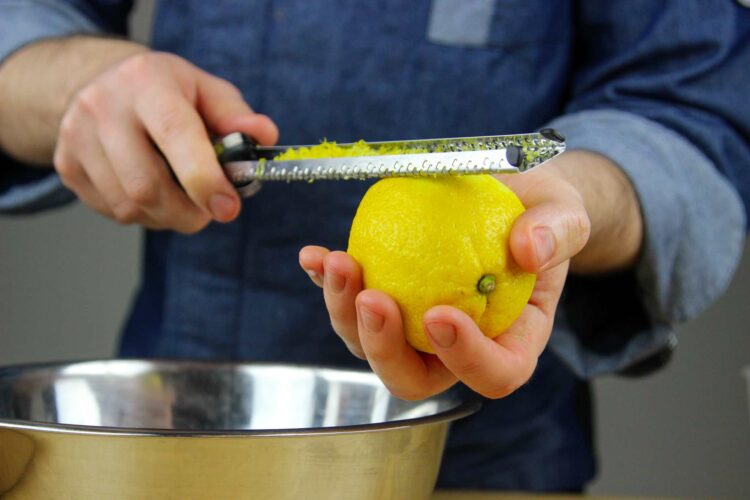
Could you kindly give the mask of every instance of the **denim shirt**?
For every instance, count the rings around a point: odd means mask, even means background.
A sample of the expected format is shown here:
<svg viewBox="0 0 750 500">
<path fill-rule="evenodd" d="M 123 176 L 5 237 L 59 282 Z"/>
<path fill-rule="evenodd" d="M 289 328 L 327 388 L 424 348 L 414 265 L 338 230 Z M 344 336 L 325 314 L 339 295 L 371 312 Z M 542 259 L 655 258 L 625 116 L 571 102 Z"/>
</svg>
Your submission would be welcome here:
<svg viewBox="0 0 750 500">
<path fill-rule="evenodd" d="M 701 312 L 725 290 L 742 251 L 750 186 L 750 103 L 745 94 L 750 56 L 750 12 L 733 1 L 675 0 L 546 1 L 542 0 L 261 0 L 235 1 L 163 0 L 158 6 L 153 48 L 179 54 L 206 70 L 235 83 L 255 110 L 269 114 L 280 126 L 282 143 L 314 143 L 323 138 L 341 141 L 461 136 L 527 132 L 550 124 L 567 135 L 569 148 L 590 150 L 607 156 L 629 176 L 639 197 L 645 225 L 644 247 L 636 269 L 628 273 L 569 278 L 549 344 L 530 383 L 505 399 L 485 402 L 481 412 L 452 426 L 438 485 L 480 489 L 564 490 L 581 488 L 595 473 L 587 378 L 624 370 L 675 344 L 672 326 Z M 148 231 L 145 241 L 142 281 L 120 344 L 122 356 L 258 360 L 367 368 L 332 333 L 322 296 L 296 264 L 298 251 L 306 243 L 344 250 L 353 214 L 369 182 L 320 182 L 312 184 L 266 184 L 257 196 L 244 201 L 241 216 L 231 224 L 212 224 L 195 236 Z M 114 0 L 0 0 L 0 58 L 35 39 L 81 32 L 122 32 L 129 2 Z M 53 174 L 40 174 L 6 157 L 0 174 L 0 211 L 20 213 L 50 208 L 71 198 Z M 465 387 L 454 388 L 472 398 Z"/>
</svg>

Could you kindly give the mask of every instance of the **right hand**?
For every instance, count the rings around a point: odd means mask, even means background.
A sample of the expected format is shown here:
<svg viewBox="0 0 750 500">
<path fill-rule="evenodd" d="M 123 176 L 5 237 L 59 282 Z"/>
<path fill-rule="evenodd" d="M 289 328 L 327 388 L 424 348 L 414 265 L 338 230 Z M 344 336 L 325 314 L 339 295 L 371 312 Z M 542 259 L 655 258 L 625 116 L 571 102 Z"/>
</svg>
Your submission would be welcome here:
<svg viewBox="0 0 750 500">
<path fill-rule="evenodd" d="M 237 88 L 228 82 L 207 73 L 177 56 L 164 53 L 144 52 L 129 57 L 94 78 L 74 96 L 62 120 L 54 156 L 54 165 L 63 183 L 91 208 L 123 224 L 139 224 L 151 229 L 171 229 L 184 233 L 193 233 L 202 229 L 212 220 L 227 222 L 236 218 L 240 209 L 240 198 L 218 163 L 208 131 L 219 135 L 237 131 L 244 132 L 263 145 L 273 145 L 278 139 L 278 128 L 267 116 L 254 113 Z"/>
</svg>

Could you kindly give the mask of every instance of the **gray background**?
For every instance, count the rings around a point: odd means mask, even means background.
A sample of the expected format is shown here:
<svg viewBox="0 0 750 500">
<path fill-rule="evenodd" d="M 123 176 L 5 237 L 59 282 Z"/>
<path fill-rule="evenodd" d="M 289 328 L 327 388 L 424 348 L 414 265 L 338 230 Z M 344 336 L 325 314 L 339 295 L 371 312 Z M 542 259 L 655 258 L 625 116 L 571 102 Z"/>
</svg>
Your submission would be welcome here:
<svg viewBox="0 0 750 500">
<path fill-rule="evenodd" d="M 748 410 L 748 391 L 741 374 L 741 367 L 750 365 L 750 339 L 748 321 L 750 282 L 750 253 L 746 247 L 745 257 L 727 294 L 700 318 L 679 328 L 681 342 L 673 362 L 661 373 L 644 379 L 628 380 L 610 377 L 595 381 L 595 392 L 600 465 L 600 474 L 591 492 L 602 494 L 728 498 L 750 498 L 750 414 Z M 19 218 L 0 218 L 0 364 L 35 361 L 109 357 L 114 351 L 118 330 L 129 306 L 139 270 L 140 233 L 137 229 L 119 227 L 78 205 L 48 214 Z M 142 40 L 147 37 L 152 2 L 141 2 L 134 18 L 135 37 Z"/>
</svg>

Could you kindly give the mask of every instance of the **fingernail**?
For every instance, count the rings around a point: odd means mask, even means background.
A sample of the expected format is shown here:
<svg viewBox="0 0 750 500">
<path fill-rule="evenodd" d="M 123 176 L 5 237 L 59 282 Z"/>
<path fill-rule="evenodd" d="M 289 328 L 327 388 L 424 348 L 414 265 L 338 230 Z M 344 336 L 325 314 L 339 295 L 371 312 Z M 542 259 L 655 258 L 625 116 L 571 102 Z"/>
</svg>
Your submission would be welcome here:
<svg viewBox="0 0 750 500">
<path fill-rule="evenodd" d="M 435 343 L 444 348 L 452 346 L 456 340 L 456 331 L 453 325 L 446 323 L 431 323 L 426 325 L 428 333 Z"/>
<path fill-rule="evenodd" d="M 364 327 L 369 331 L 373 333 L 377 333 L 382 329 L 384 322 L 384 317 L 377 313 L 364 306 L 359 306 L 358 311 Z"/>
<path fill-rule="evenodd" d="M 340 293 L 344 290 L 346 283 L 346 278 L 335 272 L 331 271 L 326 273 L 325 278 L 331 290 L 336 293 Z"/>
<path fill-rule="evenodd" d="M 236 202 L 234 198 L 222 193 L 218 193 L 211 196 L 209 200 L 209 209 L 215 219 L 222 221 L 231 218 L 234 214 L 236 210 Z"/>
<path fill-rule="evenodd" d="M 554 253 L 556 244 L 554 233 L 547 227 L 538 227 L 533 230 L 533 235 L 535 247 L 538 259 L 539 267 L 542 268 L 550 261 Z"/>
</svg>

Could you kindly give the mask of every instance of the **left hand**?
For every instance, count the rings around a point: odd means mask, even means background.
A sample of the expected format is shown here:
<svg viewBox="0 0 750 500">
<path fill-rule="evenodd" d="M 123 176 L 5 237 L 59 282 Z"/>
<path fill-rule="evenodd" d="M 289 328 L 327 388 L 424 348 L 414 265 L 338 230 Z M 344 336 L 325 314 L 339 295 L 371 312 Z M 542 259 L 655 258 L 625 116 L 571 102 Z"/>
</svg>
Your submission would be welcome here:
<svg viewBox="0 0 750 500">
<path fill-rule="evenodd" d="M 485 336 L 470 317 L 458 309 L 444 305 L 435 306 L 425 313 L 423 323 L 436 355 L 416 351 L 405 340 L 399 306 L 390 296 L 377 290 L 363 290 L 361 269 L 355 260 L 346 253 L 315 246 L 305 246 L 299 254 L 300 265 L 322 289 L 333 328 L 354 355 L 367 360 L 374 371 L 395 396 L 415 401 L 442 392 L 460 380 L 476 392 L 488 398 L 500 398 L 509 395 L 529 380 L 550 336 L 556 309 L 568 271 L 570 259 L 583 249 L 592 227 L 580 192 L 566 181 L 562 171 L 554 168 L 554 159 L 549 165 L 522 175 L 508 175 L 499 177 L 521 200 L 527 209 L 515 222 L 510 234 L 510 247 L 513 257 L 525 271 L 537 273 L 537 281 L 529 301 L 519 318 L 504 332 L 492 339 Z"/>
</svg>

